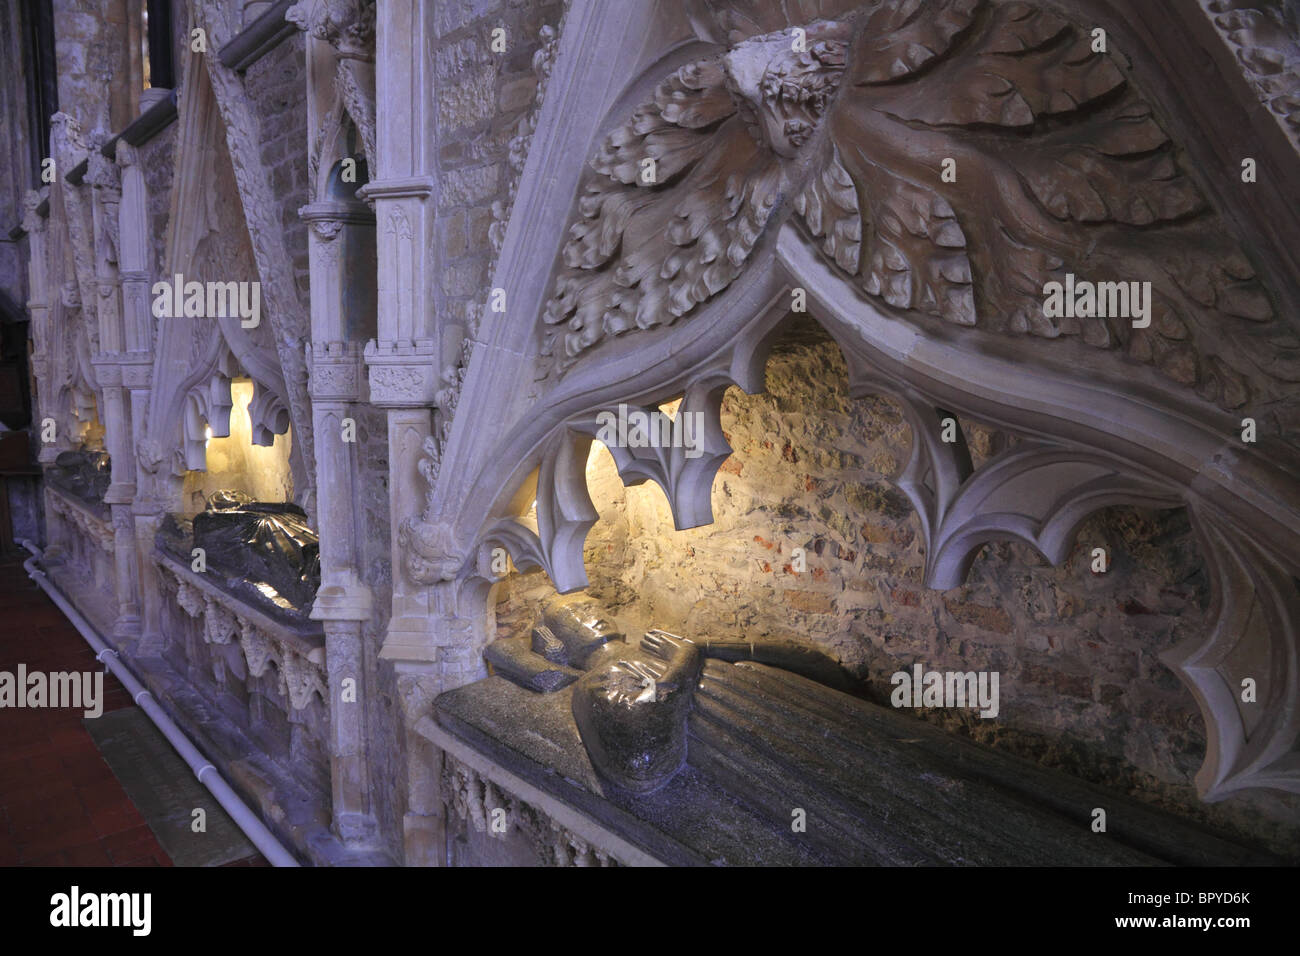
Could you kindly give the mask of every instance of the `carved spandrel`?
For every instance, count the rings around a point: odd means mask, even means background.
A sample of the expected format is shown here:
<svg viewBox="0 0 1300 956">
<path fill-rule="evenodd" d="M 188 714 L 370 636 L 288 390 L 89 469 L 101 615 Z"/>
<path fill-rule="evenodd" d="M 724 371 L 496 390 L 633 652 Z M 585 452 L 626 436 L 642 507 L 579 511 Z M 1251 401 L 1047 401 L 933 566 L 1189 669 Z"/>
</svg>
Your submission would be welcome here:
<svg viewBox="0 0 1300 956">
<path fill-rule="evenodd" d="M 1153 366 L 1166 381 L 1226 408 L 1270 408 L 1284 433 L 1300 429 L 1300 359 L 1254 269 L 1182 167 L 1178 150 L 1111 53 L 1094 51 L 1091 31 L 1043 6 L 987 0 L 886 1 L 880 4 L 820 4 L 821 21 L 794 24 L 775 11 L 719 14 L 730 50 L 680 68 L 602 144 L 592 161 L 542 326 L 542 353 L 560 372 L 607 338 L 674 323 L 732 284 L 760 239 L 778 221 L 792 216 L 863 295 L 929 329 L 931 320 L 1000 333 L 1081 340 L 1109 356 L 1095 360 L 1118 370 L 1132 363 Z M 1044 288 L 1070 274 L 1092 282 L 1150 281 L 1146 316 L 1051 317 L 1044 310 Z M 794 26 L 806 31 L 806 53 L 794 54 Z M 769 201 L 774 189 L 791 199 L 781 206 Z M 640 177 L 649 162 L 658 177 L 649 183 Z"/>
</svg>

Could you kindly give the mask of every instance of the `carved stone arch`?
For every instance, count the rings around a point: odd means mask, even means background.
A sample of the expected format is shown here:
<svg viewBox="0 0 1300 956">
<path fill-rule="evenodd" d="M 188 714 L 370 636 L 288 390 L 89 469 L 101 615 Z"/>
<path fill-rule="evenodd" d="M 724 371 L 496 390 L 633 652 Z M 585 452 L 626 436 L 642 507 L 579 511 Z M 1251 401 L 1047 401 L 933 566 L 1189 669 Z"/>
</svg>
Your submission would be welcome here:
<svg viewBox="0 0 1300 956">
<path fill-rule="evenodd" d="M 363 149 L 356 141 L 357 129 L 340 98 L 337 94 L 316 134 L 318 151 L 309 157 L 309 173 L 312 184 L 312 194 L 316 201 L 343 198 L 352 199 L 351 195 L 342 196 L 338 195 L 339 167 L 343 160 L 360 158 L 358 165 L 365 169 L 368 165 Z M 359 177 L 358 186 L 366 181 Z"/>
<path fill-rule="evenodd" d="M 900 399 L 917 438 L 901 482 L 922 517 L 930 585 L 958 584 L 984 541 L 1012 536 L 1059 560 L 1082 516 L 1114 502 L 1190 508 L 1215 578 L 1216 623 L 1204 640 L 1165 656 L 1198 699 L 1211 741 L 1197 785 L 1204 800 L 1259 785 L 1300 791 L 1300 692 L 1294 582 L 1300 573 L 1300 457 L 1297 451 L 1294 329 L 1287 318 L 1296 287 L 1285 253 L 1240 246 L 1260 197 L 1220 215 L 1227 187 L 1204 189 L 1189 165 L 1237 175 L 1200 144 L 1175 141 L 1196 126 L 1195 80 L 1169 76 L 1158 100 L 1139 82 L 1151 73 L 1087 53 L 1079 12 L 1065 18 L 1049 5 L 980 0 L 818 5 L 831 23 L 807 34 L 821 48 L 792 59 L 789 5 L 644 3 L 614 13 L 574 0 L 493 284 L 509 291 L 511 315 L 486 314 L 459 403 L 500 413 L 452 423 L 425 512 L 401 529 L 409 577 L 440 590 L 483 580 L 483 543 L 511 546 L 568 586 L 579 582 L 580 533 L 591 518 L 572 470 L 575 442 L 590 439 L 593 415 L 622 402 L 644 406 L 742 376 L 799 293 L 848 358 L 852 395 L 881 392 Z M 1149 327 L 1121 321 L 1057 321 L 1042 307 L 1046 286 L 1090 262 L 1153 282 Z M 700 38 L 720 45 L 717 57 L 675 69 L 601 144 L 620 91 L 607 77 L 634 75 Z M 942 410 L 1018 436 L 1019 442 L 976 469 L 931 432 Z M 1119 26 L 1109 34 L 1128 60 L 1162 61 L 1180 36 L 1153 37 L 1098 0 L 1080 7 Z M 624 455 L 624 477 L 675 484 L 663 457 Z M 537 470 L 538 525 L 520 529 L 516 493 Z M 649 41 L 636 33 L 672 8 L 693 28 Z M 1266 442 L 1242 443 L 1239 422 L 1249 414 L 1269 423 Z M 643 189 L 636 182 L 642 160 L 655 158 L 667 177 Z M 593 89 L 608 90 L 592 115 L 574 115 L 574 103 Z M 1259 686 L 1258 703 L 1243 710 L 1239 688 L 1248 676 Z M 1289 212 L 1282 226 L 1261 222 L 1261 235 L 1297 234 Z M 573 143 L 591 143 L 587 172 L 572 163 Z M 943 157 L 958 158 L 957 183 L 940 179 Z M 1081 160 L 1079 142 L 1102 144 L 1100 155 Z M 1223 116 L 1246 114 L 1224 93 Z"/>
<path fill-rule="evenodd" d="M 377 168 L 374 58 L 375 54 L 375 0 L 299 0 L 286 13 L 286 19 L 308 33 L 309 59 L 313 66 L 331 72 L 328 83 L 323 76 L 313 84 L 311 115 L 315 138 L 309 161 L 310 178 L 314 184 L 313 197 L 326 197 L 323 175 L 333 163 L 344 156 L 362 153 L 371 169 Z M 340 153 L 337 144 L 340 129 L 345 126 L 353 128 L 361 140 L 356 150 Z"/>
<path fill-rule="evenodd" d="M 99 331 L 94 312 L 95 296 L 87 303 L 83 283 L 89 281 L 93 290 L 93 270 L 78 260 L 89 240 L 86 201 L 70 195 L 76 187 L 58 177 L 46 190 L 50 218 L 44 220 L 42 250 L 44 258 L 41 268 L 47 287 L 42 291 L 48 302 L 43 321 L 32 328 L 35 350 L 32 363 L 46 395 L 40 402 L 43 416 L 56 421 L 56 441 L 42 444 L 41 461 L 50 463 L 59 452 L 76 445 L 86 424 L 97 419 L 97 408 L 102 406 L 97 372 L 92 359 L 98 349 Z M 75 120 L 61 113 L 50 140 L 60 169 L 70 169 L 85 153 L 85 144 Z"/>
<path fill-rule="evenodd" d="M 258 293 L 258 323 L 247 327 L 233 308 L 212 317 L 158 316 L 153 384 L 148 422 L 148 437 L 162 446 L 181 444 L 186 469 L 205 469 L 206 427 L 211 427 L 213 437 L 229 436 L 230 380 L 243 372 L 254 381 L 254 397 L 249 407 L 255 444 L 271 445 L 276 434 L 286 434 L 292 421 L 288 391 L 267 299 Z M 260 277 L 247 226 L 240 215 L 241 201 L 214 92 L 206 69 L 187 69 L 170 212 L 161 281 L 172 287 L 180 274 L 183 288 L 189 282 L 246 284 L 250 296 Z M 302 496 L 311 485 L 297 433 L 289 456 L 295 490 Z"/>
</svg>

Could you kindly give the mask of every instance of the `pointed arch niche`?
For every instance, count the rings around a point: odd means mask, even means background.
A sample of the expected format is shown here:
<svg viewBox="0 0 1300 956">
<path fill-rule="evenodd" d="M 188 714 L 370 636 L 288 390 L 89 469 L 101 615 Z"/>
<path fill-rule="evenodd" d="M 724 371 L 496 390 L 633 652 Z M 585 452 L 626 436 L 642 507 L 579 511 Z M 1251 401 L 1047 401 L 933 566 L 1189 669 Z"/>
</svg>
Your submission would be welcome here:
<svg viewBox="0 0 1300 956">
<path fill-rule="evenodd" d="M 763 391 L 768 351 L 779 338 L 794 288 L 806 291 L 810 310 L 843 352 L 849 397 L 887 396 L 913 435 L 906 460 L 897 461 L 896 496 L 878 490 L 865 503 L 896 510 L 903 494 L 916 511 L 921 566 L 891 586 L 890 600 L 920 607 L 924 588 L 944 592 L 933 607 L 943 621 L 969 624 L 991 641 L 1029 647 L 1046 638 L 1018 631 L 1027 609 L 1005 607 L 967 581 L 976 555 L 990 542 L 1018 541 L 1077 576 L 1089 574 L 1075 533 L 1092 514 L 1109 506 L 1188 510 L 1209 574 L 1210 607 L 1200 628 L 1169 630 L 1170 646 L 1147 649 L 1140 679 L 1163 686 L 1157 657 L 1190 688 L 1206 725 L 1206 758 L 1195 781 L 1205 800 L 1262 785 L 1294 791 L 1288 754 L 1294 743 L 1296 589 L 1287 551 L 1271 549 L 1265 515 L 1252 518 L 1260 533 L 1240 534 L 1249 495 L 1210 492 L 1187 475 L 1205 475 L 1224 453 L 1228 426 L 1187 408 L 1177 418 L 1135 399 L 1120 383 L 1030 368 L 986 342 L 980 350 L 923 337 L 915 329 L 867 304 L 829 271 L 797 229 L 786 226 L 767 255 L 707 316 L 664 334 L 655 348 L 639 344 L 639 360 L 607 354 L 601 370 L 629 370 L 627 380 L 593 389 L 579 368 L 547 400 L 554 407 L 587 406 L 538 436 L 538 419 L 518 426 L 504 444 L 521 464 L 501 487 L 468 577 L 491 581 L 490 549 L 503 546 L 519 569 L 540 568 L 561 593 L 587 588 L 587 534 L 600 516 L 588 492 L 592 443 L 600 413 L 624 404 L 648 409 L 682 396 L 680 409 L 704 414 L 704 454 L 688 461 L 679 450 L 613 450 L 623 481 L 656 483 L 679 530 L 708 524 L 713 520 L 714 476 L 730 452 L 720 412 L 724 393 L 733 385 L 749 395 Z M 1081 650 L 1075 692 L 1084 697 L 1114 696 L 1108 711 L 1129 716 L 1092 656 Z M 1243 468 L 1220 477 L 1229 489 L 1245 475 L 1266 477 L 1276 466 L 1237 446 Z M 976 457 L 966 441 L 944 442 L 942 425 L 947 418 L 984 428 Z M 706 359 L 653 387 L 658 359 L 703 354 Z M 1271 696 L 1257 712 L 1237 707 L 1235 690 L 1248 677 Z M 803 618 L 826 605 L 821 591 L 790 587 Z M 939 624 L 932 621 L 912 656 L 927 661 L 937 648 Z M 1110 575 L 1134 570 L 1107 541 Z M 847 522 L 872 524 L 871 506 L 838 516 Z M 1074 627 L 1075 640 L 1084 646 L 1099 636 Z M 673 555 L 689 576 L 689 552 Z M 1283 469 L 1272 478 L 1280 490 L 1290 478 Z M 1201 618 L 1189 594 L 1190 621 Z M 826 552 L 808 561 L 813 575 Z M 821 454 L 843 451 L 821 443 Z"/>
<path fill-rule="evenodd" d="M 174 448 L 165 495 L 174 511 L 191 514 L 203 507 L 203 496 L 221 488 L 234 488 L 266 500 L 295 500 L 307 487 L 302 456 L 291 437 L 291 412 L 275 337 L 275 323 L 269 314 L 229 153 L 224 126 L 206 70 L 196 61 L 186 73 L 180 141 L 187 145 L 177 152 L 177 170 L 172 197 L 162 282 L 181 282 L 257 284 L 260 314 L 257 325 L 245 328 L 239 315 L 155 317 L 157 345 L 148 432 L 155 448 Z"/>
<path fill-rule="evenodd" d="M 1078 531 L 1096 512 L 1116 506 L 1189 516 L 1207 582 L 1188 598 L 1186 624 L 1194 625 L 1206 600 L 1203 624 L 1168 633 L 1162 648 L 1147 647 L 1130 672 L 1186 723 L 1195 701 L 1206 730 L 1194 786 L 1204 802 L 1267 788 L 1293 820 L 1300 778 L 1300 456 L 1282 435 L 1253 445 L 1241 442 L 1241 410 L 1230 411 L 1132 361 L 1098 361 L 1085 343 L 1006 334 L 936 322 L 850 280 L 817 222 L 799 222 L 786 203 L 753 238 L 746 262 L 677 322 L 670 318 L 588 342 L 555 375 L 542 336 L 559 269 L 582 262 L 561 260 L 585 174 L 574 156 L 596 156 L 601 142 L 677 65 L 703 56 L 702 40 L 726 51 L 727 39 L 696 34 L 670 1 L 605 14 L 597 3 L 573 3 L 492 284 L 508 291 L 509 314 L 486 312 L 457 406 L 445 443 L 427 449 L 437 466 L 424 512 L 406 519 L 399 537 L 407 579 L 430 587 L 430 660 L 479 660 L 484 642 L 495 635 L 493 550 L 503 548 L 520 570 L 540 569 L 561 594 L 589 587 L 586 547 L 599 516 L 589 489 L 588 461 L 600 414 L 625 405 L 648 409 L 681 397 L 681 411 L 704 415 L 704 454 L 689 461 L 677 451 L 614 449 L 622 480 L 658 484 L 679 530 L 711 523 L 717 473 L 730 453 L 720 408 L 728 389 L 763 392 L 765 364 L 797 297 L 840 349 L 850 398 L 886 397 L 912 436 L 907 457 L 897 462 L 896 490 L 916 512 L 912 547 L 923 562 L 890 600 L 935 611 L 935 621 L 917 622 L 912 634 L 961 617 L 973 630 L 1032 648 L 1039 635 L 1014 630 L 1034 608 L 1027 596 L 1011 611 L 991 600 L 977 555 L 987 544 L 1013 541 L 1080 576 Z M 1080 663 L 1071 689 L 1123 720 L 1133 709 L 1128 695 L 1111 690 L 1083 625 L 1070 628 Z M 1260 282 L 1285 303 L 1287 266 L 1272 252 L 1254 250 L 1262 263 Z M 1195 129 L 1194 108 L 1172 94 L 1160 108 L 1173 131 Z M 947 442 L 947 418 L 1005 438 Z M 1106 575 L 1133 573 L 1115 544 Z M 935 634 L 922 632 L 915 656 L 938 654 Z M 582 314 L 581 282 L 559 318 Z M 682 25 L 671 37 L 650 28 L 668 21 Z M 1117 28 L 1126 50 L 1138 50 L 1139 39 Z M 1232 214 L 1248 218 L 1256 213 L 1252 198 Z M 624 88 L 609 84 L 609 75 L 630 77 Z M 940 202 L 935 215 L 961 219 Z M 1153 609 L 1136 600 L 1129 617 Z M 822 179 L 828 197 L 841 184 Z M 852 522 L 871 520 L 866 507 Z"/>
</svg>

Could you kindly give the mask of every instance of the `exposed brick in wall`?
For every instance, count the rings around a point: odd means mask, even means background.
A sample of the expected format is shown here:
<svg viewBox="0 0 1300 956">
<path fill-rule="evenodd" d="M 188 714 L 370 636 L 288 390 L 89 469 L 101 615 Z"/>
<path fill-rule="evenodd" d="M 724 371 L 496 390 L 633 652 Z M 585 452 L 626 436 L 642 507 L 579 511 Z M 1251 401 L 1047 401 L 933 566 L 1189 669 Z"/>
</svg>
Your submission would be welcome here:
<svg viewBox="0 0 1300 956">
<path fill-rule="evenodd" d="M 439 191 L 436 224 L 439 281 L 434 296 L 439 315 L 470 326 L 472 313 L 486 300 L 492 254 L 487 234 L 493 221 L 493 204 L 505 200 L 509 176 L 508 145 L 521 119 L 533 105 L 536 87 L 532 61 L 543 25 L 558 26 L 563 8 L 559 0 L 529 0 L 506 3 L 499 0 L 464 0 L 438 5 L 434 16 L 438 37 L 433 53 L 437 99 Z M 507 52 L 497 54 L 490 49 L 492 29 L 506 29 Z"/>
<path fill-rule="evenodd" d="M 722 407 L 722 425 L 734 450 L 713 482 L 713 525 L 674 532 L 665 497 L 653 483 L 625 490 L 601 446 L 587 469 L 600 519 L 587 540 L 586 561 L 594 594 L 633 638 L 652 625 L 693 636 L 790 636 L 816 643 L 866 681 L 870 698 L 888 705 L 891 674 L 920 662 L 926 669 L 999 671 L 1001 713 L 985 720 L 968 710 L 914 710 L 909 713 L 980 741 L 1137 795 L 1300 858 L 1300 799 L 1264 792 L 1203 805 L 1191 785 L 1205 750 L 1204 726 L 1192 696 L 1157 655 L 1208 627 L 1208 581 L 1185 512 L 1116 508 L 1099 513 L 1083 524 L 1070 558 L 1059 569 L 1019 543 L 990 545 L 977 558 L 965 585 L 943 593 L 923 588 L 924 541 L 912 505 L 888 480 L 907 459 L 911 435 L 898 407 L 886 399 L 849 400 L 846 369 L 838 350 L 829 343 L 774 355 L 768 366 L 768 393 L 750 397 L 732 388 Z M 498 627 L 502 633 L 529 626 L 538 601 L 553 592 L 542 574 L 512 575 L 499 590 Z M 984 428 L 964 426 L 977 462 L 991 454 L 1000 438 Z M 1106 547 L 1112 563 L 1107 574 L 1091 573 L 1091 550 Z M 794 547 L 805 548 L 807 571 L 794 570 Z"/>
</svg>

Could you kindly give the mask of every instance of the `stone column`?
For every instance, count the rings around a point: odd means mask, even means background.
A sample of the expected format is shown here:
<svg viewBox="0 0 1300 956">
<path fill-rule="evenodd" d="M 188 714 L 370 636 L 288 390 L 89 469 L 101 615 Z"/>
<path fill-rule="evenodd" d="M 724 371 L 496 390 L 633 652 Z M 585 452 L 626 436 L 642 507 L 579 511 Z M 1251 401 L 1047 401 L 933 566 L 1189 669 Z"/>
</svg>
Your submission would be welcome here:
<svg viewBox="0 0 1300 956">
<path fill-rule="evenodd" d="M 427 712 L 430 689 L 437 684 L 438 650 L 431 637 L 437 629 L 428 589 L 410 580 L 405 573 L 400 539 L 402 522 L 424 511 L 426 486 L 420 476 L 420 462 L 433 434 L 435 397 L 446 357 L 440 354 L 437 317 L 434 313 L 432 264 L 426 251 L 432 247 L 436 200 L 435 180 L 436 98 L 429 51 L 434 40 L 433 4 L 376 4 L 376 168 L 371 182 L 357 194 L 375 205 L 378 258 L 378 335 L 365 349 L 373 405 L 386 409 L 388 422 L 390 519 L 392 534 L 392 612 L 380 657 L 393 662 L 403 707 L 406 745 L 403 839 L 406 864 L 438 863 L 442 856 L 443 835 L 436 763 L 413 727 Z"/>
<path fill-rule="evenodd" d="M 364 203 L 353 200 L 325 200 L 302 207 L 300 214 L 310 225 L 311 310 L 312 340 L 310 386 L 316 442 L 317 518 L 320 547 L 321 584 L 310 617 L 322 621 L 326 635 L 326 663 L 329 688 L 330 737 L 333 823 L 340 838 L 353 843 L 372 841 L 378 832 L 371 804 L 365 730 L 369 691 L 362 653 L 362 624 L 372 616 L 372 596 L 360 575 L 361 528 L 356 514 L 361 495 L 356 428 L 356 406 L 366 399 L 361 343 L 347 340 L 350 325 L 347 292 L 355 271 L 370 267 L 368 255 L 353 263 L 348 256 L 350 231 L 373 230 L 373 214 Z M 356 247 L 373 247 L 363 232 Z"/>
<path fill-rule="evenodd" d="M 393 585 L 392 615 L 381 656 L 387 659 L 434 662 L 433 650 L 429 645 L 428 598 L 423 587 L 410 583 L 401 569 L 399 536 L 401 521 L 424 510 L 424 494 L 418 466 L 424 443 L 432 434 L 432 412 L 441 366 L 431 292 L 433 280 L 426 250 L 433 246 L 434 182 L 427 172 L 433 167 L 434 88 L 427 52 L 433 33 L 428 10 L 413 4 L 381 4 L 377 6 L 376 61 L 385 67 L 376 73 L 378 175 L 357 194 L 374 204 L 377 224 L 378 264 L 378 337 L 366 345 L 372 404 L 388 410 L 390 516 L 392 529 Z"/>
<path fill-rule="evenodd" d="M 114 531 L 114 580 L 117 615 L 113 627 L 113 635 L 121 638 L 138 636 L 140 624 L 135 541 L 132 531 L 131 504 L 135 496 L 135 461 L 128 396 L 123 386 L 122 367 L 124 340 L 121 311 L 121 287 L 119 273 L 119 209 L 121 198 L 118 166 L 93 147 L 89 153 L 85 182 L 92 187 L 92 219 L 97 317 L 100 351 L 92 360 L 103 400 L 102 419 L 105 429 L 105 446 L 111 458 L 111 482 L 103 500 L 110 506 Z"/>
<path fill-rule="evenodd" d="M 135 487 L 131 505 L 132 562 L 139 595 L 139 653 L 161 651 L 161 588 L 156 569 L 149 557 L 154 548 L 154 536 L 164 513 L 154 492 L 155 475 L 163 453 L 149 442 L 146 434 L 153 373 L 154 322 L 151 307 L 151 290 L 154 279 L 147 190 L 136 149 L 119 138 L 115 155 L 120 177 L 120 201 L 118 209 L 118 273 L 121 289 L 121 329 L 123 350 L 119 360 L 122 385 L 126 393 L 132 442 L 126 449 L 134 475 Z"/>
<path fill-rule="evenodd" d="M 30 333 L 33 345 L 31 360 L 31 375 L 35 385 L 34 422 L 33 435 L 40 442 L 43 418 L 55 416 L 49 391 L 53 367 L 50 350 L 51 300 L 56 291 L 49 287 L 48 276 L 47 218 L 37 211 L 42 199 L 39 192 L 31 189 L 25 193 L 23 226 L 29 242 L 28 281 L 29 296 L 27 306 L 30 316 Z M 39 461 L 44 464 L 53 462 L 58 450 L 51 444 L 42 443 L 39 453 Z"/>
</svg>

